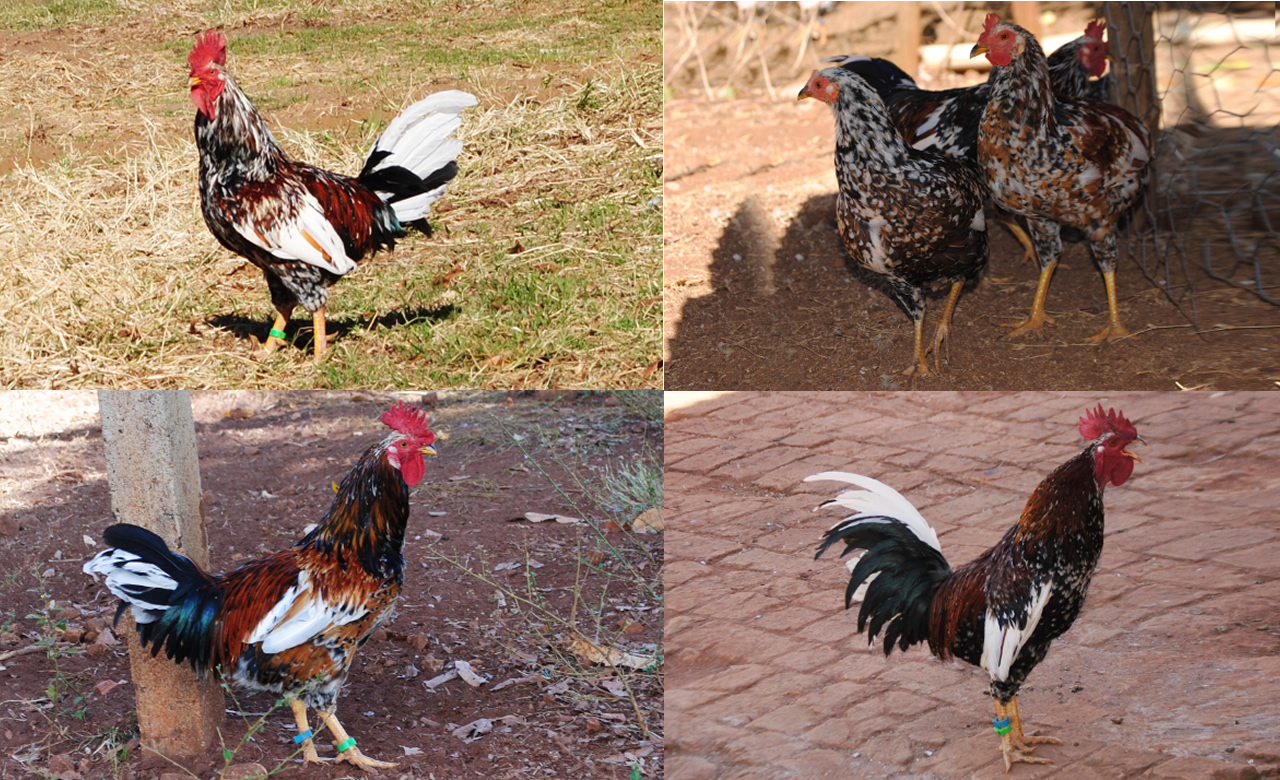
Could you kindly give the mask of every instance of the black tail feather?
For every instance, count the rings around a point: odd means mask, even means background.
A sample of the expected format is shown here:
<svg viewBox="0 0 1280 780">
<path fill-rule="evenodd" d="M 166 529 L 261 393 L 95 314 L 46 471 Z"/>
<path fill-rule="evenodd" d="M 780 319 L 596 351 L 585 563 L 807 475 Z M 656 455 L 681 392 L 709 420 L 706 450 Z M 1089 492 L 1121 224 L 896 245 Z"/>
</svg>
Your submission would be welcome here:
<svg viewBox="0 0 1280 780">
<path fill-rule="evenodd" d="M 884 651 L 887 656 L 895 644 L 902 650 L 928 639 L 930 602 L 940 586 L 953 572 L 941 553 L 915 535 L 906 525 L 891 517 L 862 517 L 836 525 L 825 533 L 815 559 L 839 540 L 846 545 L 841 557 L 856 549 L 866 550 L 852 571 L 846 591 L 846 609 L 851 608 L 855 591 L 869 578 L 876 575 L 867 588 L 858 617 L 858 632 L 866 630 L 871 641 L 884 629 Z"/>
</svg>

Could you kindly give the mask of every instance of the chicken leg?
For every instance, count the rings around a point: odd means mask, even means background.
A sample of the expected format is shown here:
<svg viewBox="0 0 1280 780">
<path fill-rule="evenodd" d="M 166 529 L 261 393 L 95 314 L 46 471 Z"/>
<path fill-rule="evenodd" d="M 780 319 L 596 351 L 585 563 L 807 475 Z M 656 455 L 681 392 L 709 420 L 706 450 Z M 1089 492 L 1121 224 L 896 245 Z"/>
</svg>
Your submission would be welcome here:
<svg viewBox="0 0 1280 780">
<path fill-rule="evenodd" d="M 306 714 L 306 706 L 302 701 L 294 700 L 290 702 L 297 726 L 299 735 L 311 733 Z M 312 736 L 301 741 L 304 763 L 324 764 L 332 762 L 334 759 L 320 758 L 317 753 Z"/>
<path fill-rule="evenodd" d="M 953 313 L 965 282 L 955 282 L 952 286 L 945 304 L 941 320 L 935 331 L 935 335 L 932 345 L 929 349 L 934 355 L 936 369 L 940 370 L 943 347 L 949 337 L 950 326 Z M 949 362 L 949 347 L 946 347 L 947 358 Z"/>
<path fill-rule="evenodd" d="M 1129 331 L 1121 324 L 1118 311 L 1118 306 L 1115 286 L 1114 269 L 1108 269 L 1103 271 L 1109 310 L 1109 324 L 1100 333 L 1086 339 L 1091 342 L 1098 342 L 1103 341 L 1112 342 L 1131 335 Z"/>
<path fill-rule="evenodd" d="M 923 377 L 931 374 L 927 364 L 927 359 L 923 347 L 923 332 L 924 318 L 922 312 L 920 317 L 914 319 L 914 363 L 901 373 L 909 377 L 919 376 Z"/>
<path fill-rule="evenodd" d="M 286 310 L 278 311 L 277 316 L 271 328 L 267 339 L 262 346 L 262 352 L 265 354 L 271 354 L 283 343 L 286 337 L 285 332 L 290 316 L 292 312 L 292 308 Z"/>
<path fill-rule="evenodd" d="M 1017 704 L 1012 702 L 1008 708 L 995 698 L 996 720 L 996 730 L 1002 741 L 1002 752 L 1007 774 L 1014 763 L 1053 764 L 1050 760 L 1028 755 L 1031 751 L 1024 742 L 1026 738 L 1021 735 L 1020 721 L 1016 720 Z M 1033 737 L 1032 740 L 1045 740 L 1049 738 Z M 1009 713 L 1013 713 L 1012 719 Z"/>
<path fill-rule="evenodd" d="M 313 313 L 314 349 L 314 362 L 318 363 L 322 360 L 327 349 L 326 338 L 326 329 L 325 308 L 322 306 Z"/>
<path fill-rule="evenodd" d="M 1034 331 L 1039 332 L 1045 323 L 1053 324 L 1055 320 L 1045 312 L 1045 301 L 1050 281 L 1058 263 L 1056 258 L 1041 270 L 1034 298 L 1031 312 L 1027 319 L 1021 323 L 1011 326 L 1015 329 L 1007 334 L 1005 338 L 1013 338 Z"/>
<path fill-rule="evenodd" d="M 379 761 L 363 755 L 355 745 L 355 741 L 345 731 L 334 714 L 318 710 L 318 716 L 330 731 L 334 738 L 336 747 L 349 743 L 349 747 L 340 751 L 336 761 L 350 763 L 366 772 L 370 772 L 378 769 L 391 769 L 397 767 L 395 763 Z"/>
</svg>

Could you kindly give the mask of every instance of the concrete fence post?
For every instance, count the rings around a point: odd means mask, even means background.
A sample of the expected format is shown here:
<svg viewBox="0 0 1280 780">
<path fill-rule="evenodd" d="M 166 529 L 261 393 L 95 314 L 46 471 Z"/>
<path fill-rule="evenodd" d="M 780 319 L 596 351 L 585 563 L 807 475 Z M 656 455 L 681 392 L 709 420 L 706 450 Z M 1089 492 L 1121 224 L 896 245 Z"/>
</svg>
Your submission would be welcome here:
<svg viewBox="0 0 1280 780">
<path fill-rule="evenodd" d="M 189 394 L 185 391 L 99 391 L 99 401 L 112 506 L 116 521 L 138 525 L 157 533 L 174 550 L 207 568 L 209 564 L 208 542 L 202 521 L 202 495 L 194 426 Z M 162 652 L 155 658 L 141 646 L 131 618 L 126 618 L 130 664 L 136 692 L 139 728 L 144 747 L 173 758 L 200 755 L 217 742 L 217 731 L 224 718 L 223 694 L 214 675 L 199 683 L 189 665 L 177 665 Z"/>
</svg>

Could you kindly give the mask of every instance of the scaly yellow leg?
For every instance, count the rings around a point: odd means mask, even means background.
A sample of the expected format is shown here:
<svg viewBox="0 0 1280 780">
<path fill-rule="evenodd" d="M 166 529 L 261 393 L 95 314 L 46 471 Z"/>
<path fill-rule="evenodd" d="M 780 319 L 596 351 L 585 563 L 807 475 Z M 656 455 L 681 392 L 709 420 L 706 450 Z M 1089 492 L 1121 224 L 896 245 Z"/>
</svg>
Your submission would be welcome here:
<svg viewBox="0 0 1280 780">
<path fill-rule="evenodd" d="M 1053 323 L 1054 319 L 1045 313 L 1045 300 L 1050 281 L 1058 263 L 1056 259 L 1041 271 L 1034 298 L 1032 310 L 1027 320 L 1015 326 L 1014 330 L 1007 334 L 1007 338 L 1013 338 L 1034 331 L 1040 331 L 1045 323 Z"/>
<path fill-rule="evenodd" d="M 1129 331 L 1121 324 L 1118 312 L 1118 305 L 1115 287 L 1114 270 L 1104 271 L 1104 281 L 1107 293 L 1109 312 L 1109 325 L 1096 335 L 1088 338 L 1090 342 L 1106 341 L 1111 342 L 1130 335 Z"/>
<path fill-rule="evenodd" d="M 330 731 L 334 738 L 336 747 L 340 746 L 349 742 L 350 746 L 340 751 L 336 761 L 349 763 L 367 772 L 371 772 L 377 769 L 394 769 L 398 764 L 375 760 L 363 755 L 355 745 L 355 741 L 349 737 L 334 714 L 318 711 L 318 716 Z"/>
<path fill-rule="evenodd" d="M 326 338 L 326 329 L 325 308 L 321 307 L 313 315 L 314 345 L 314 360 L 317 364 L 322 360 L 327 349 Z"/>
<path fill-rule="evenodd" d="M 1024 254 L 1020 262 L 1035 262 L 1035 254 L 1032 242 L 1030 238 L 1017 222 L 1012 219 L 1008 220 L 1001 218 L 1000 221 L 1005 225 L 1024 248 Z"/>
<path fill-rule="evenodd" d="M 935 368 L 940 370 L 942 348 L 949 336 L 950 326 L 953 313 L 964 285 L 964 282 L 956 282 L 952 285 L 945 304 L 941 320 L 935 331 L 935 336 L 929 351 L 933 352 L 935 360 Z M 949 347 L 946 348 L 948 362 L 949 360 Z"/>
<path fill-rule="evenodd" d="M 290 703 L 295 719 L 299 734 L 304 734 L 310 731 L 306 714 L 306 707 L 304 703 L 298 700 L 294 700 Z M 323 759 L 319 757 L 316 751 L 313 738 L 308 738 L 302 741 L 302 746 L 304 763 L 324 764 L 333 761 L 333 759 Z"/>
<path fill-rule="evenodd" d="M 1000 734 L 1002 742 L 1002 752 L 1007 773 L 1009 772 L 1013 763 L 1053 764 L 1050 760 L 1031 756 L 1023 754 L 1015 744 L 1013 738 L 1014 727 L 1011 725 L 1010 712 L 997 698 L 995 704 L 997 723 L 1004 723 L 1003 727 L 997 726 L 997 734 L 1002 728 L 1004 732 Z M 1012 710 L 1016 713 L 1016 706 Z"/>
<path fill-rule="evenodd" d="M 1018 710 L 1017 697 L 1013 696 L 1008 709 L 1011 720 L 1012 731 L 1010 735 L 1012 737 L 1015 748 L 1022 751 L 1031 752 L 1040 744 L 1062 744 L 1061 740 L 1047 736 L 1033 735 L 1024 735 Z"/>
<path fill-rule="evenodd" d="M 284 341 L 283 335 L 274 335 L 277 334 L 284 334 L 288 323 L 288 319 L 286 315 L 282 313 L 277 313 L 277 316 L 271 328 L 271 333 L 262 346 L 262 351 L 267 354 L 274 352 Z"/>
<path fill-rule="evenodd" d="M 914 363 L 901 373 L 905 376 L 929 376 L 931 372 L 929 371 L 925 354 L 923 348 L 923 331 L 924 317 L 922 316 L 914 322 Z"/>
</svg>

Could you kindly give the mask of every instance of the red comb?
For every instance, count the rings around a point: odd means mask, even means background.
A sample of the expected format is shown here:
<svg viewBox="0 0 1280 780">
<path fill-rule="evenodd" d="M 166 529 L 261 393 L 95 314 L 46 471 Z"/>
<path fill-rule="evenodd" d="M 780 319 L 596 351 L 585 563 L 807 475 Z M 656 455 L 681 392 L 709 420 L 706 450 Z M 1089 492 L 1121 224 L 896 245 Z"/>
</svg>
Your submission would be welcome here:
<svg viewBox="0 0 1280 780">
<path fill-rule="evenodd" d="M 412 405 L 401 402 L 394 406 L 383 414 L 380 418 L 382 422 L 398 432 L 418 438 L 429 444 L 434 441 L 434 434 L 427 428 L 431 421 L 427 416 L 425 412 Z"/>
<path fill-rule="evenodd" d="M 1137 437 L 1136 429 L 1130 421 L 1113 409 L 1109 409 L 1104 413 L 1100 402 L 1096 410 L 1087 410 L 1085 418 L 1080 418 L 1078 429 L 1081 436 L 1086 439 L 1091 441 L 1108 432 L 1129 438 Z"/>
<path fill-rule="evenodd" d="M 984 26 L 984 33 L 989 33 L 994 27 L 1000 23 L 1000 17 L 995 13 L 990 13 L 985 17 Z"/>
<path fill-rule="evenodd" d="M 192 70 L 202 70 L 212 63 L 225 66 L 226 62 L 226 39 L 219 31 L 210 29 L 198 37 L 195 45 L 189 55 L 188 60 Z"/>
<path fill-rule="evenodd" d="M 1085 31 L 1085 35 L 1101 42 L 1103 41 L 1106 31 L 1106 24 L 1101 20 L 1094 20 L 1088 24 Z"/>
</svg>

